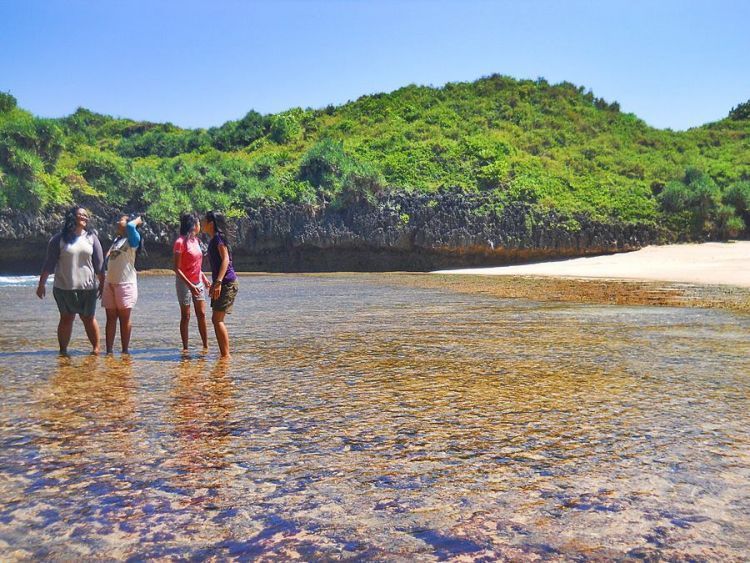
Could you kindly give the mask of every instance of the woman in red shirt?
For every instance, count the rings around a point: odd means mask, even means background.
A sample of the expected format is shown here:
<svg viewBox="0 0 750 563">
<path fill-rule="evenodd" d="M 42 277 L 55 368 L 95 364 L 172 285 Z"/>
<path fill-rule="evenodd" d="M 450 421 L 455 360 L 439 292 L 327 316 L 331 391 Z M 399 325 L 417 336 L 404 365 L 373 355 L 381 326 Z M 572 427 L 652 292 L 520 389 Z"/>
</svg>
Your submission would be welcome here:
<svg viewBox="0 0 750 563">
<path fill-rule="evenodd" d="M 181 312 L 180 331 L 184 353 L 188 351 L 189 337 L 190 304 L 191 300 L 194 306 L 204 352 L 208 347 L 206 320 L 206 290 L 211 285 L 202 270 L 203 251 L 197 237 L 200 230 L 200 224 L 198 218 L 192 214 L 181 215 L 180 228 L 180 235 L 175 242 L 173 248 L 174 262 L 174 269 L 176 277 L 176 291 Z"/>
</svg>

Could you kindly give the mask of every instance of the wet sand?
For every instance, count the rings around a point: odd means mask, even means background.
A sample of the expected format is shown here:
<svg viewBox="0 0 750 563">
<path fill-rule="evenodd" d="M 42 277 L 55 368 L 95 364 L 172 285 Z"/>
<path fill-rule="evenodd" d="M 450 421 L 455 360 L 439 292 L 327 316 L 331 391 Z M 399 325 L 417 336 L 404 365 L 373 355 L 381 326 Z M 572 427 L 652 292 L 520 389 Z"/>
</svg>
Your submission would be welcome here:
<svg viewBox="0 0 750 563">
<path fill-rule="evenodd" d="M 510 276 L 426 274 L 422 275 L 391 275 L 392 282 L 428 289 L 443 289 L 462 293 L 506 299 L 525 299 L 542 302 L 579 303 L 632 306 L 637 305 L 723 309 L 750 314 L 750 288 L 729 286 L 623 280 L 559 278 L 536 276 Z"/>
<path fill-rule="evenodd" d="M 750 240 L 727 243 L 714 243 L 650 246 L 634 252 L 594 257 L 512 266 L 450 270 L 443 270 L 436 273 L 512 276 L 546 276 L 570 278 L 595 278 L 669 282 L 714 285 L 725 285 L 750 288 Z"/>
</svg>

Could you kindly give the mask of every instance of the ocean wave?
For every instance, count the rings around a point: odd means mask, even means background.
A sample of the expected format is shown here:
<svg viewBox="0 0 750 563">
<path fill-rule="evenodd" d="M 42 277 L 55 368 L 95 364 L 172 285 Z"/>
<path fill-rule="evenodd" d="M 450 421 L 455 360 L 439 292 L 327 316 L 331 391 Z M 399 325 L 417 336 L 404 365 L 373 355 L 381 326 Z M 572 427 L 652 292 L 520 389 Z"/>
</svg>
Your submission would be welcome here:
<svg viewBox="0 0 750 563">
<path fill-rule="evenodd" d="M 0 275 L 0 287 L 19 286 L 32 286 L 37 285 L 39 277 L 35 275 L 4 276 Z M 53 276 L 50 276 L 49 281 L 53 281 Z"/>
</svg>

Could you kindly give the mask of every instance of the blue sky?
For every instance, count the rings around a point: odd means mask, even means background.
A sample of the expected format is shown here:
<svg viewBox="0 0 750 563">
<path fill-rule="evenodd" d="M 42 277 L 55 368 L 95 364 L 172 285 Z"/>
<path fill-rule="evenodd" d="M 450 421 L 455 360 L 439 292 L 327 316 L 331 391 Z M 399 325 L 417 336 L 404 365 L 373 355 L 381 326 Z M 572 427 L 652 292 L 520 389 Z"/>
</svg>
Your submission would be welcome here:
<svg viewBox="0 0 750 563">
<path fill-rule="evenodd" d="M 542 76 L 553 82 L 568 81 L 591 88 L 597 96 L 620 103 L 623 111 L 633 112 L 653 126 L 684 129 L 725 117 L 731 107 L 750 98 L 750 0 L 611 0 L 419 1 L 309 0 L 261 2 L 218 0 L 128 0 L 0 0 L 0 90 L 14 93 L 20 105 L 38 115 L 56 117 L 69 114 L 80 106 L 111 115 L 154 121 L 169 121 L 185 127 L 207 127 L 240 117 L 252 108 L 265 114 L 296 106 L 315 107 L 342 103 L 368 93 L 387 91 L 412 83 L 438 86 L 450 81 L 468 81 L 493 73 L 533 79 Z"/>
</svg>

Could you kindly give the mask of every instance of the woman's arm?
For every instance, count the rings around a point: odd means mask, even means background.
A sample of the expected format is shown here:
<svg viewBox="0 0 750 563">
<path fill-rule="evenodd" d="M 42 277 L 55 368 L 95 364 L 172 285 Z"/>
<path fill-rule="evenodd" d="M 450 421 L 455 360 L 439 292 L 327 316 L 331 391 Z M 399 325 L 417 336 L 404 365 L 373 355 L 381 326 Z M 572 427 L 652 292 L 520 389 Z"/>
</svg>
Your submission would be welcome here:
<svg viewBox="0 0 750 563">
<path fill-rule="evenodd" d="M 127 231 L 127 236 L 129 245 L 133 248 L 137 248 L 140 244 L 141 239 L 141 235 L 136 228 L 141 224 L 142 224 L 142 220 L 140 216 L 127 223 L 126 229 Z"/>
<path fill-rule="evenodd" d="M 222 260 L 222 262 L 212 288 L 211 292 L 214 299 L 218 299 L 220 295 L 224 275 L 225 275 L 229 265 L 229 253 L 226 245 L 220 243 L 218 246 L 218 250 Z"/>
<path fill-rule="evenodd" d="M 49 276 L 49 272 L 43 270 L 40 275 L 39 282 L 36 291 L 36 295 L 41 299 L 45 298 L 46 292 L 46 282 Z"/>
<path fill-rule="evenodd" d="M 60 245 L 61 235 L 57 234 L 51 238 L 48 244 L 47 255 L 40 276 L 39 282 L 37 287 L 36 294 L 40 299 L 44 298 L 46 294 L 46 282 L 50 274 L 55 271 L 57 262 L 59 260 L 60 252 Z"/>
<path fill-rule="evenodd" d="M 94 234 L 93 239 L 93 249 L 92 262 L 94 270 L 98 278 L 98 296 L 101 297 L 103 291 L 105 278 L 103 251 L 98 237 Z"/>
</svg>

